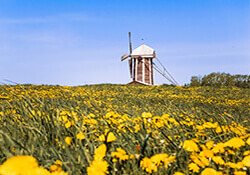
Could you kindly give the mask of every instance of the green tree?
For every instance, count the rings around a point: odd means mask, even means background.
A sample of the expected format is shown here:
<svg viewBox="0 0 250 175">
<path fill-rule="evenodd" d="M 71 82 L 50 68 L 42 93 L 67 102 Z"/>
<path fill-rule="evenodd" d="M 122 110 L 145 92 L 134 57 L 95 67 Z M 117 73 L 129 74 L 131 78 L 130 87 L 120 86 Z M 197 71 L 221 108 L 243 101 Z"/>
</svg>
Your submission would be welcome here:
<svg viewBox="0 0 250 175">
<path fill-rule="evenodd" d="M 191 79 L 190 87 L 191 85 L 192 87 L 195 86 L 201 86 L 201 76 L 192 76 Z"/>
</svg>

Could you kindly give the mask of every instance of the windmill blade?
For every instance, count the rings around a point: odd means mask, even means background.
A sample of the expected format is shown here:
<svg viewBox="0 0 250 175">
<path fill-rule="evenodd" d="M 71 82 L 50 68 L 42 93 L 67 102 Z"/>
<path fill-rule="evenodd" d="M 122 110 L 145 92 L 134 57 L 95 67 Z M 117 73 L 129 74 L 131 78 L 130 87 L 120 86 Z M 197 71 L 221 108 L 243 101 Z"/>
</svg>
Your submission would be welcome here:
<svg viewBox="0 0 250 175">
<path fill-rule="evenodd" d="M 130 55 L 132 54 L 132 47 L 131 36 L 131 32 L 129 32 L 129 43 Z"/>
<path fill-rule="evenodd" d="M 133 77 L 132 74 L 132 59 L 130 59 L 129 62 L 130 74 L 131 79 Z"/>
<path fill-rule="evenodd" d="M 126 54 L 125 54 L 121 57 L 121 61 L 122 61 L 128 58 L 130 56 Z"/>
</svg>

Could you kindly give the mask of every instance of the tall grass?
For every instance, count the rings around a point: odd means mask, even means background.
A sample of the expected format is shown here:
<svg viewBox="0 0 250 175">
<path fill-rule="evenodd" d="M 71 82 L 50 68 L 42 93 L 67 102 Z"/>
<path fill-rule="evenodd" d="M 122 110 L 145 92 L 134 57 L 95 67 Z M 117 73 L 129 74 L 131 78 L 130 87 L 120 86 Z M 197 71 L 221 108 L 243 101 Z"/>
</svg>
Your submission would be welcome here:
<svg viewBox="0 0 250 175">
<path fill-rule="evenodd" d="M 109 163 L 109 174 L 142 174 L 148 172 L 141 167 L 141 163 L 145 156 L 149 158 L 157 154 L 165 153 L 176 157 L 174 161 L 167 167 L 162 166 L 158 168 L 157 174 L 173 174 L 178 171 L 186 174 L 191 173 L 187 165 L 191 163 L 190 153 L 183 148 L 184 140 L 198 139 L 197 144 L 201 146 L 212 140 L 216 143 L 223 143 L 234 137 L 241 137 L 245 142 L 249 131 L 249 89 L 244 89 L 224 87 L 220 88 L 204 87 L 193 88 L 164 86 L 149 86 L 102 85 L 82 86 L 77 87 L 20 85 L 12 86 L 5 85 L 0 87 L 0 164 L 16 155 L 30 155 L 36 158 L 41 165 L 48 170 L 55 160 L 61 160 L 63 170 L 71 174 L 87 174 L 87 169 L 93 160 L 93 156 L 97 147 L 104 143 L 108 148 L 104 159 Z M 220 154 L 228 162 L 240 162 L 244 158 L 243 152 L 250 148 L 247 144 L 238 150 L 234 150 L 239 157 L 235 157 L 227 154 Z M 115 161 L 111 154 L 121 147 L 132 158 L 122 161 Z M 237 171 L 226 165 L 223 170 L 211 161 L 209 165 L 201 168 L 212 167 L 225 173 L 232 173 Z M 100 141 L 99 137 L 103 134 L 107 136 L 107 131 L 114 133 L 117 139 L 112 142 Z M 216 127 L 206 127 L 206 122 L 217 123 Z M 72 142 L 68 145 L 65 141 L 66 136 L 72 138 Z M 76 139 L 79 133 L 85 134 L 85 139 Z M 220 132 L 216 132 L 216 128 L 230 127 Z M 205 126 L 202 130 L 197 129 L 196 125 Z"/>
</svg>

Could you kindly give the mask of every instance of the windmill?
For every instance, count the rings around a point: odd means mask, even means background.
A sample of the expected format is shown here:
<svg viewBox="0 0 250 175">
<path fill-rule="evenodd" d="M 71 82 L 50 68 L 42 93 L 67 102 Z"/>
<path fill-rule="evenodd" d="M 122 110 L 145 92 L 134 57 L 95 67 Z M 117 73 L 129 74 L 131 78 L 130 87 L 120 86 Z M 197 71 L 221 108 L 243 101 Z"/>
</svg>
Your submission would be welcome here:
<svg viewBox="0 0 250 175">
<path fill-rule="evenodd" d="M 129 32 L 129 51 L 130 51 L 129 55 L 125 54 L 121 57 L 121 61 L 123 61 L 128 58 L 130 73 L 130 77 L 132 78 L 132 82 L 128 83 L 131 84 L 154 85 L 153 69 L 154 69 L 170 82 L 175 85 L 179 85 L 178 84 L 175 80 L 170 74 L 160 61 L 156 56 L 155 54 L 155 50 L 144 44 L 140 46 L 133 50 L 132 51 L 131 32 Z M 153 61 L 154 58 L 158 59 L 157 60 L 163 68 L 163 72 Z"/>
</svg>

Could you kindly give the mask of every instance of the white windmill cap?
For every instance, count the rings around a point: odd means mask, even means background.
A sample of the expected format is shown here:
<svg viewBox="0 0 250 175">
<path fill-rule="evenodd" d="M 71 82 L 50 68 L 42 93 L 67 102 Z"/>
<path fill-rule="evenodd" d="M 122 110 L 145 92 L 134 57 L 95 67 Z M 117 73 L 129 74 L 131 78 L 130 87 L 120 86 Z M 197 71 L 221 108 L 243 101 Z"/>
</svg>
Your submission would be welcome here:
<svg viewBox="0 0 250 175">
<path fill-rule="evenodd" d="M 142 44 L 142 45 L 132 51 L 131 56 L 133 58 L 142 57 L 151 58 L 155 58 L 155 50 L 144 44 Z"/>
</svg>

